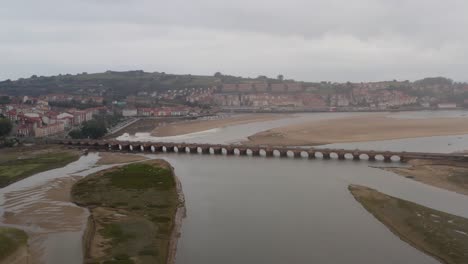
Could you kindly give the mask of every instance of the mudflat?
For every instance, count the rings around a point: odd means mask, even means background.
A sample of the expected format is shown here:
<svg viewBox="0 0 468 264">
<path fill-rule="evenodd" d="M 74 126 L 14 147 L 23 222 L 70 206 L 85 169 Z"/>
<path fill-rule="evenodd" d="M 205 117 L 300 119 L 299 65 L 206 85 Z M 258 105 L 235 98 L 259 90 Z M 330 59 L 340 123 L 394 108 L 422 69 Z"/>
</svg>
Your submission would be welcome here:
<svg viewBox="0 0 468 264">
<path fill-rule="evenodd" d="M 79 205 L 89 208 L 91 214 L 85 236 L 85 263 L 167 263 L 176 250 L 171 246 L 176 244 L 172 240 L 177 238 L 172 234 L 177 222 L 176 217 L 178 208 L 182 206 L 177 189 L 178 184 L 172 169 L 168 163 L 162 160 L 151 160 L 108 169 L 86 177 L 75 184 L 72 189 L 73 201 Z"/>
<path fill-rule="evenodd" d="M 370 114 L 363 116 L 359 116 L 326 120 L 312 121 L 304 123 L 272 129 L 258 133 L 249 137 L 248 141 L 243 143 L 248 144 L 275 145 L 320 145 L 334 143 L 369 141 L 396 139 L 419 137 L 449 135 L 468 134 L 468 119 L 464 118 L 441 118 L 419 119 L 400 119 L 388 117 L 384 114 Z"/>
<path fill-rule="evenodd" d="M 80 155 L 78 150 L 68 149 L 57 146 L 42 146 L 24 147 L 0 149 L 0 188 L 37 173 L 53 169 L 62 167 L 74 161 L 78 160 Z"/>
<path fill-rule="evenodd" d="M 215 119 L 201 119 L 171 123 L 164 126 L 160 126 L 152 131 L 151 135 L 159 137 L 181 135 L 185 134 L 198 132 L 221 127 L 245 124 L 250 123 L 274 120 L 283 118 L 288 115 L 276 114 L 246 114 L 244 115 L 237 115 L 222 117 Z"/>
<path fill-rule="evenodd" d="M 354 197 L 363 207 L 401 239 L 416 248 L 434 257 L 444 263 L 451 264 L 463 264 L 468 263 L 468 219 L 442 212 L 429 208 L 404 200 L 383 194 L 373 189 L 362 186 L 354 185 L 350 185 L 349 189 Z"/>
<path fill-rule="evenodd" d="M 410 160 L 409 163 L 412 166 L 408 167 L 382 168 L 385 170 L 391 171 L 399 175 L 409 178 L 440 188 L 466 195 L 468 195 L 468 166 L 465 162 L 447 161 L 417 160 Z"/>
</svg>

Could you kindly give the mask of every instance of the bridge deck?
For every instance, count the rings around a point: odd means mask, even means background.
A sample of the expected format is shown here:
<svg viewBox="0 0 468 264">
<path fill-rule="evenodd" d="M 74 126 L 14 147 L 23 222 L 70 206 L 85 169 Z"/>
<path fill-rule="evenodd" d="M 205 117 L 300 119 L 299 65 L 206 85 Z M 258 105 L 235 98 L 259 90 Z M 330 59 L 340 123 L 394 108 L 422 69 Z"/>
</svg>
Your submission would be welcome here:
<svg viewBox="0 0 468 264">
<path fill-rule="evenodd" d="M 344 159 L 351 157 L 356 160 L 364 159 L 360 156 L 366 155 L 368 160 L 375 160 L 377 156 L 386 161 L 390 161 L 394 158 L 404 162 L 410 159 L 454 160 L 455 161 L 468 161 L 468 156 L 457 153 L 449 153 L 403 152 L 386 151 L 334 149 L 322 148 L 310 148 L 261 145 L 249 146 L 237 145 L 215 144 L 172 143 L 164 142 L 131 142 L 117 141 L 95 140 L 63 140 L 54 142 L 60 144 L 83 148 L 94 148 L 103 151 L 116 150 L 120 151 L 147 152 L 174 152 L 216 154 L 234 155 L 271 156 L 276 155 L 282 157 L 292 156 L 293 157 L 303 157 L 314 158 L 321 154 L 323 158 L 328 159 L 333 155 L 340 159 Z"/>
</svg>

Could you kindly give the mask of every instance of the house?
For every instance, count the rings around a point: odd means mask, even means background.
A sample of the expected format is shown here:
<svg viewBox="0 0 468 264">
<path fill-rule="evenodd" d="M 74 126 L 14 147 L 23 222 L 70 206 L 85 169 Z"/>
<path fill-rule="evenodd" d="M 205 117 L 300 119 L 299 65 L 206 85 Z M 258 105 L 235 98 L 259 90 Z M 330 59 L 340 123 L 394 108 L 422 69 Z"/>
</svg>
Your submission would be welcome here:
<svg viewBox="0 0 468 264">
<path fill-rule="evenodd" d="M 127 108 L 122 110 L 122 115 L 125 117 L 130 117 L 137 116 L 138 114 L 138 110 L 135 108 Z"/>
<path fill-rule="evenodd" d="M 45 126 L 34 126 L 33 128 L 35 137 L 44 137 L 60 133 L 64 131 L 64 124 L 62 123 L 58 123 L 54 124 Z"/>
<path fill-rule="evenodd" d="M 440 103 L 436 106 L 440 109 L 455 109 L 457 107 L 456 103 Z"/>
<path fill-rule="evenodd" d="M 153 116 L 154 110 L 151 108 L 138 108 L 137 113 L 138 116 Z"/>
<path fill-rule="evenodd" d="M 303 91 L 303 87 L 301 83 L 289 83 L 288 82 L 287 87 L 288 92 L 299 92 Z"/>
<path fill-rule="evenodd" d="M 242 83 L 244 84 L 239 84 L 238 87 L 238 91 L 241 92 L 250 92 L 254 89 L 253 88 L 252 84 L 248 83 Z"/>
<path fill-rule="evenodd" d="M 222 91 L 223 92 L 236 92 L 237 90 L 237 85 L 235 84 L 223 84 Z"/>
<path fill-rule="evenodd" d="M 74 116 L 68 113 L 62 113 L 58 115 L 57 116 L 57 121 L 64 124 L 64 128 L 67 129 L 71 128 L 73 125 Z"/>
<path fill-rule="evenodd" d="M 33 135 L 33 133 L 32 126 L 29 124 L 21 124 L 16 127 L 16 133 L 15 133 L 17 137 L 29 137 Z"/>
<path fill-rule="evenodd" d="M 267 91 L 269 86 L 268 83 L 257 83 L 253 86 L 255 86 L 255 89 L 257 93 L 260 92 L 265 92 Z"/>
<path fill-rule="evenodd" d="M 271 84 L 271 91 L 274 92 L 286 92 L 286 86 L 283 84 Z"/>
</svg>

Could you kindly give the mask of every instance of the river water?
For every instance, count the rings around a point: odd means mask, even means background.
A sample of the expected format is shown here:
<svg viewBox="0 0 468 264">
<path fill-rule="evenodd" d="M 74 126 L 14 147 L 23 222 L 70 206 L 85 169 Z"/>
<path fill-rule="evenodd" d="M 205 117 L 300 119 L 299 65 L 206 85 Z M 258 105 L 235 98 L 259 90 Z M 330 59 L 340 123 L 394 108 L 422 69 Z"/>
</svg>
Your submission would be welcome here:
<svg viewBox="0 0 468 264">
<path fill-rule="evenodd" d="M 168 160 L 174 167 L 177 175 L 181 180 L 186 200 L 187 216 L 183 222 L 176 260 L 177 264 L 260 263 L 420 263 L 439 263 L 435 260 L 403 242 L 364 209 L 347 190 L 348 184 L 359 184 L 374 188 L 387 194 L 418 203 L 445 212 L 468 217 L 468 197 L 420 183 L 377 168 L 371 168 L 367 162 L 249 157 L 235 157 L 177 154 L 148 155 Z M 47 193 L 52 187 L 51 180 L 66 179 L 72 176 L 83 176 L 109 166 L 94 166 L 97 158 L 93 153 L 63 168 L 41 173 L 0 190 L 0 213 L 6 212 L 2 222 L 10 218 L 9 214 L 17 215 L 21 219 L 19 227 L 29 228 L 30 232 L 42 234 L 36 237 L 44 253 L 40 257 L 43 263 L 80 263 L 82 253 L 79 238 L 87 216 L 87 212 L 75 212 L 71 217 L 60 213 L 64 208 L 44 206 L 61 217 L 53 218 L 58 228 L 47 228 L 39 210 L 21 218 L 21 208 L 49 199 Z M 446 152 L 468 150 L 468 136 L 439 137 L 333 145 L 339 147 L 383 148 L 396 150 Z M 315 114 L 280 120 L 228 127 L 208 132 L 202 135 L 190 135 L 177 139 L 183 141 L 221 143 L 237 141 L 241 138 L 262 130 L 310 119 L 333 118 L 349 114 Z M 51 199 L 53 205 L 73 206 L 72 204 Z M 60 223 L 60 219 L 70 224 L 78 220 L 76 225 Z M 426 113 L 412 113 L 404 118 Z M 377 161 L 373 166 L 383 164 Z M 209 141 L 210 136 L 215 142 Z"/>
</svg>

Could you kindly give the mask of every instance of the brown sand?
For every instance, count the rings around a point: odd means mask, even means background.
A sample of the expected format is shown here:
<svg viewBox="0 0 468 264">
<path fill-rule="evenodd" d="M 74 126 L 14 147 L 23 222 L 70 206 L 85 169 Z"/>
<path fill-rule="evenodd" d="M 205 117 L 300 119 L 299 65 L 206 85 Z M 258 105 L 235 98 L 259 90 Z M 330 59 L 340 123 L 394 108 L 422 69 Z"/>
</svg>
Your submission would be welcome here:
<svg viewBox="0 0 468 264">
<path fill-rule="evenodd" d="M 5 209 L 3 222 L 10 225 L 23 226 L 29 237 L 29 247 L 30 259 L 32 263 L 44 263 L 45 250 L 54 250 L 50 248 L 46 249 L 43 243 L 49 234 L 81 231 L 83 222 L 87 218 L 87 213 L 85 209 L 70 203 L 70 193 L 72 185 L 81 177 L 75 176 L 55 179 L 41 185 L 8 193 L 5 194 L 5 200 L 4 207 Z M 31 196 L 37 196 L 37 199 L 30 199 Z"/>
<path fill-rule="evenodd" d="M 328 120 L 315 121 L 273 129 L 258 133 L 249 137 L 249 141 L 243 143 L 250 144 L 281 145 L 318 145 L 331 143 L 356 142 L 407 138 L 431 136 L 466 134 L 468 133 L 468 119 L 464 118 L 444 118 L 422 119 L 400 119 L 385 117 L 384 114 L 372 114 L 368 116 L 360 116 Z"/>
<path fill-rule="evenodd" d="M 420 182 L 440 188 L 466 195 L 468 195 L 468 164 L 462 162 L 448 161 L 415 160 L 408 161 L 412 166 L 408 168 L 383 168 L 384 170 L 391 171 L 399 175 L 410 178 Z"/>
<path fill-rule="evenodd" d="M 99 154 L 100 158 L 98 162 L 97 161 L 97 165 L 104 165 L 117 164 L 133 162 L 142 161 L 147 159 L 149 159 L 145 157 L 140 155 L 134 154 L 114 153 L 104 152 L 100 152 Z"/>
<path fill-rule="evenodd" d="M 214 120 L 195 120 L 172 123 L 157 128 L 150 134 L 153 136 L 163 137 L 164 136 L 173 136 L 180 135 L 202 131 L 221 127 L 237 125 L 245 124 L 249 123 L 267 121 L 279 119 L 283 118 L 287 115 L 277 114 L 247 114 L 245 115 L 239 115 L 231 116 Z"/>
</svg>

